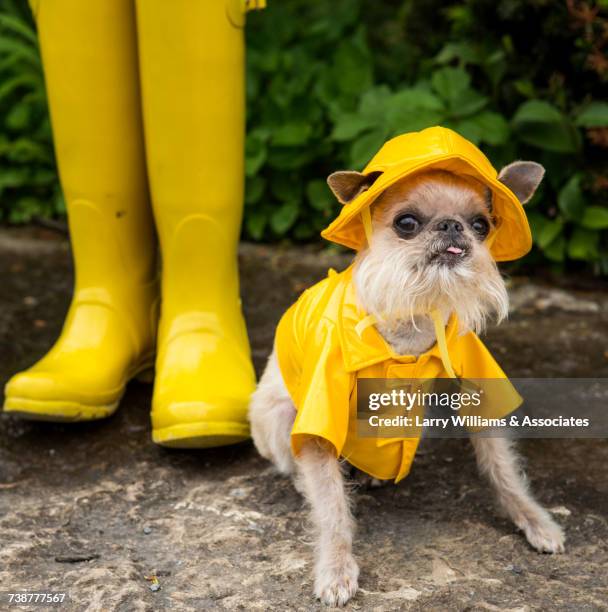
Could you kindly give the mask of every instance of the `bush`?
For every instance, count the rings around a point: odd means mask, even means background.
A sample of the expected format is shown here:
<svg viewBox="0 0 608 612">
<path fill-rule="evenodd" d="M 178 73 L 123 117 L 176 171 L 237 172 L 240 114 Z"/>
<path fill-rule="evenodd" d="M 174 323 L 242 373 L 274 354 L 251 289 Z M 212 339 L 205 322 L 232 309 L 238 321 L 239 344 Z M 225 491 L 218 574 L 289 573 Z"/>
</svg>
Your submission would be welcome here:
<svg viewBox="0 0 608 612">
<path fill-rule="evenodd" d="M 43 75 L 37 45 L 36 34 L 26 2 L 14 0 L 0 0 L 0 116 L 3 120 L 0 135 L 0 219 L 13 223 L 29 222 L 34 216 L 50 217 L 64 214 L 65 208 L 57 177 L 52 144 L 52 136 L 47 107 Z"/>
<path fill-rule="evenodd" d="M 436 124 L 451 127 L 481 146 L 497 167 L 518 158 L 538 160 L 547 167 L 547 179 L 528 208 L 536 248 L 527 261 L 584 262 L 600 273 L 608 274 L 608 180 L 607 176 L 608 104 L 601 98 L 608 79 L 608 0 L 550 2 L 546 0 L 424 0 L 326 0 L 312 3 L 306 0 L 272 0 L 267 10 L 250 14 L 247 32 L 248 55 L 247 66 L 248 132 L 246 146 L 247 191 L 244 236 L 257 241 L 287 238 L 299 241 L 316 240 L 321 229 L 337 214 L 339 208 L 325 184 L 326 175 L 338 168 L 361 169 L 380 145 L 390 136 Z M 31 24 L 24 1 L 0 0 L 0 107 L 6 133 L 0 139 L 2 218 L 20 223 L 34 216 L 63 214 L 63 204 L 57 188 L 42 78 Z"/>
</svg>

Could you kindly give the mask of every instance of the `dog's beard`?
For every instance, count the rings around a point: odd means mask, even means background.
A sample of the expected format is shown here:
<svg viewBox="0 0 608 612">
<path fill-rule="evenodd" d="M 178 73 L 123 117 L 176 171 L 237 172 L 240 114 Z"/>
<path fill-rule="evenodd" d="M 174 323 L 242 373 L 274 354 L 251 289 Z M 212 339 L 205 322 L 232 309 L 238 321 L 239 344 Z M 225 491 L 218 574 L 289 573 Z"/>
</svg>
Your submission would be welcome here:
<svg viewBox="0 0 608 612">
<path fill-rule="evenodd" d="M 357 296 L 365 310 L 376 317 L 387 328 L 396 328 L 410 319 L 415 326 L 414 317 L 428 313 L 437 308 L 445 317 L 454 312 L 459 319 L 461 331 L 483 331 L 489 318 L 495 318 L 498 323 L 508 315 L 508 297 L 504 283 L 492 258 L 485 246 L 476 244 L 473 251 L 466 259 L 452 267 L 428 261 L 428 248 L 423 243 L 396 246 L 393 240 L 384 241 L 379 235 L 372 248 L 360 253 L 356 261 L 354 279 Z"/>
</svg>

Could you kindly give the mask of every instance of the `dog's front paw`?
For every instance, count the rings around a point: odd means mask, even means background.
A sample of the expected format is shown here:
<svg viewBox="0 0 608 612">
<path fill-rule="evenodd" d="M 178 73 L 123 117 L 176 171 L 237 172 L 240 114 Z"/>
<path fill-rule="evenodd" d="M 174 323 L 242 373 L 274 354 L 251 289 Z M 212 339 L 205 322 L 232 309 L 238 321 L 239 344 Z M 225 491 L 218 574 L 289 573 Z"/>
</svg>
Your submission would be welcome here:
<svg viewBox="0 0 608 612">
<path fill-rule="evenodd" d="M 533 519 L 527 522 L 522 526 L 526 537 L 531 546 L 540 552 L 547 553 L 560 553 L 564 552 L 565 535 L 563 530 L 557 523 L 547 516 L 547 517 Z"/>
<path fill-rule="evenodd" d="M 359 569 L 357 564 L 352 555 L 348 555 L 338 567 L 334 565 L 330 567 L 319 565 L 316 571 L 315 590 L 315 594 L 325 605 L 333 607 L 342 607 L 355 595 L 358 589 L 358 579 Z"/>
</svg>

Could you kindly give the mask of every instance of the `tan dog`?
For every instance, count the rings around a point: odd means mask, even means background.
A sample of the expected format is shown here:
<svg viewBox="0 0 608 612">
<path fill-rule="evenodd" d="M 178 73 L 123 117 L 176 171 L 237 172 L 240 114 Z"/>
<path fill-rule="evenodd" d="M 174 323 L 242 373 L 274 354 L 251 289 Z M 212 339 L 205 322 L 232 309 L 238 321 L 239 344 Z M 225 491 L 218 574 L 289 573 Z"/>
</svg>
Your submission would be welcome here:
<svg viewBox="0 0 608 612">
<path fill-rule="evenodd" d="M 436 342 L 434 327 L 429 317 L 416 315 L 440 304 L 443 312 L 456 313 L 462 327 L 466 330 L 481 331 L 490 316 L 501 321 L 508 312 L 508 296 L 500 274 L 484 240 L 493 227 L 490 193 L 485 186 L 472 179 L 433 169 L 405 178 L 386 189 L 373 205 L 371 245 L 357 254 L 353 277 L 357 297 L 362 307 L 378 319 L 378 330 L 397 355 L 420 355 Z M 343 479 L 343 466 L 325 442 L 313 439 L 304 445 L 298 457 L 291 456 L 290 435 L 296 412 L 283 380 L 274 351 L 251 402 L 250 417 L 254 441 L 260 453 L 273 462 L 282 473 L 295 475 L 299 489 L 310 504 L 317 535 L 315 578 L 315 595 L 328 605 L 343 605 L 357 592 L 358 566 L 351 552 L 354 527 L 348 491 Z M 564 533 L 545 510 L 536 502 L 528 490 L 517 455 L 508 441 L 501 438 L 476 438 L 473 443 L 480 471 L 488 477 L 503 510 L 524 533 L 529 543 L 538 551 L 555 553 L 564 551 Z M 503 169 L 499 177 L 523 203 L 531 198 L 545 172 L 537 163 L 516 162 Z M 341 203 L 350 201 L 368 187 L 373 178 L 356 172 L 338 172 L 329 176 L 328 183 Z"/>
</svg>

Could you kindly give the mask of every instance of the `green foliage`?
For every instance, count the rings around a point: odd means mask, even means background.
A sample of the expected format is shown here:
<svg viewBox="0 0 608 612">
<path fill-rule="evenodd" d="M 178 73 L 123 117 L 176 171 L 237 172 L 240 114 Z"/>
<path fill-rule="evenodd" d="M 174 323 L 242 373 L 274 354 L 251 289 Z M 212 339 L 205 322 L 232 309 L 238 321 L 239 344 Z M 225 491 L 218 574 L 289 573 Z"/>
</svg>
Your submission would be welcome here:
<svg viewBox="0 0 608 612">
<path fill-rule="evenodd" d="M 449 126 L 480 146 L 498 168 L 515 159 L 534 159 L 546 166 L 548 176 L 527 209 L 536 246 L 530 261 L 548 260 L 558 265 L 590 265 L 597 272 L 608 274 L 608 104 L 604 99 L 608 72 L 601 58 L 608 34 L 608 6 L 604 0 L 554 3 L 543 0 L 318 0 L 272 0 L 267 10 L 248 15 L 246 182 L 244 236 L 257 242 L 285 238 L 300 241 L 317 240 L 319 233 L 340 210 L 324 180 L 335 169 L 361 169 L 384 141 L 397 134 L 438 124 Z M 34 30 L 25 0 L 0 0 L 0 219 L 14 223 L 25 222 L 35 216 L 63 215 L 64 211 L 55 169 L 42 73 Z"/>
<path fill-rule="evenodd" d="M 2 124 L 0 131 L 0 219 L 13 223 L 27 222 L 37 215 L 47 217 L 64 212 L 63 201 L 57 179 L 52 144 L 52 136 L 48 116 L 44 83 L 38 50 L 36 33 L 26 3 L 18 1 L 0 0 L 0 120 Z"/>
<path fill-rule="evenodd" d="M 557 153 L 577 153 L 581 146 L 581 136 L 570 119 L 556 108 L 546 101 L 533 99 L 525 102 L 518 108 L 512 120 L 513 125 L 521 142 L 529 144 L 537 148 Z"/>
</svg>

